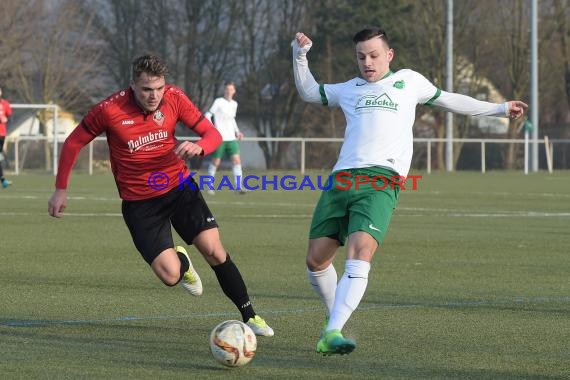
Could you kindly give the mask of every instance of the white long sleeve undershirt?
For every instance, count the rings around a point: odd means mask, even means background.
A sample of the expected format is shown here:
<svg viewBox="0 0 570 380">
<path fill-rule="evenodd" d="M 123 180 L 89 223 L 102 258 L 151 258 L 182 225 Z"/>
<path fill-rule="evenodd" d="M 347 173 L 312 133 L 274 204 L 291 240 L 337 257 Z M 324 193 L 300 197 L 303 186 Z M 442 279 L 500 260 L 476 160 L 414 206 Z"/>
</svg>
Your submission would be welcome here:
<svg viewBox="0 0 570 380">
<path fill-rule="evenodd" d="M 300 49 L 297 41 L 293 41 L 292 45 L 293 47 L 293 67 L 295 83 L 300 96 L 305 101 L 315 103 L 321 103 L 321 98 L 319 90 L 319 85 L 314 78 L 308 66 L 308 61 L 306 55 L 311 46 L 310 44 Z"/>
<path fill-rule="evenodd" d="M 433 101 L 433 105 L 446 111 L 467 115 L 478 116 L 485 116 L 508 117 L 508 103 L 505 102 L 500 104 L 481 101 L 466 95 L 441 91 L 441 95 Z M 305 101 L 313 103 L 321 103 L 321 95 L 319 89 L 319 85 L 314 78 L 309 68 L 308 61 L 306 55 L 311 46 L 308 45 L 301 49 L 295 40 L 292 44 L 293 48 L 293 67 L 295 83 L 300 96 Z"/>
<path fill-rule="evenodd" d="M 481 101 L 466 95 L 441 91 L 440 96 L 434 100 L 433 105 L 446 111 L 461 114 L 475 116 L 485 116 L 508 117 L 508 102 L 500 103 L 500 104 Z"/>
</svg>

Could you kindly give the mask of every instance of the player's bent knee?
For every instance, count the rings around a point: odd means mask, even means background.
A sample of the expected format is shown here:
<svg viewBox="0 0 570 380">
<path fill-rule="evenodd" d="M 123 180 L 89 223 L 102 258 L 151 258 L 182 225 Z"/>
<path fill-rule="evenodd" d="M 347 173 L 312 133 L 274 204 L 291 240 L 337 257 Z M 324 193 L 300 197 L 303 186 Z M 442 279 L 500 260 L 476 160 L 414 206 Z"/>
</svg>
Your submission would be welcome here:
<svg viewBox="0 0 570 380">
<path fill-rule="evenodd" d="M 180 273 L 179 269 L 178 271 L 160 270 L 162 271 L 155 271 L 156 276 L 167 286 L 171 287 L 177 285 L 180 279 Z"/>
<path fill-rule="evenodd" d="M 316 271 L 320 271 L 325 269 L 331 264 L 332 260 L 333 259 L 325 259 L 321 258 L 316 255 L 308 254 L 306 259 L 306 263 L 307 267 L 309 270 L 314 272 Z"/>
<path fill-rule="evenodd" d="M 225 263 L 229 257 L 229 253 L 228 253 L 223 250 L 219 250 L 215 251 L 212 251 L 208 257 L 207 259 L 209 263 L 213 263 L 216 265 Z"/>
<path fill-rule="evenodd" d="M 168 276 L 167 278 L 159 276 L 160 280 L 167 286 L 169 287 L 173 287 L 177 285 L 179 281 L 180 277 L 179 275 L 177 276 Z"/>
</svg>

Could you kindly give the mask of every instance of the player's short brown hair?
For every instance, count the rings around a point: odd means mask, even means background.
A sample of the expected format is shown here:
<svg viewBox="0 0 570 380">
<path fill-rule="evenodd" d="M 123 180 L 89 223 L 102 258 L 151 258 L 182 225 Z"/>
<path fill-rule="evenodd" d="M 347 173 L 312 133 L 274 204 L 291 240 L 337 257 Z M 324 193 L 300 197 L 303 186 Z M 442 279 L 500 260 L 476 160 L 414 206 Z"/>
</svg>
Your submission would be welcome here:
<svg viewBox="0 0 570 380">
<path fill-rule="evenodd" d="M 165 77 L 168 73 L 168 69 L 167 64 L 159 57 L 151 54 L 148 54 L 135 58 L 132 63 L 132 79 L 134 80 L 138 78 L 142 73 L 146 73 L 153 76 L 161 77 Z"/>
</svg>

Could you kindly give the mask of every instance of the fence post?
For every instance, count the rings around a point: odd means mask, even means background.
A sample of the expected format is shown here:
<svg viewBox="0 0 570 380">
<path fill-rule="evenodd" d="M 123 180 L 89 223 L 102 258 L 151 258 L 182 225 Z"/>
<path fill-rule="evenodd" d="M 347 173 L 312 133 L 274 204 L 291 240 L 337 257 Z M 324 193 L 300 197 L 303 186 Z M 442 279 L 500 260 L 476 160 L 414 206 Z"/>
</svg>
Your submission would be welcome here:
<svg viewBox="0 0 570 380">
<path fill-rule="evenodd" d="M 19 137 L 16 137 L 15 142 L 15 164 L 15 175 L 19 175 L 19 152 L 18 154 L 19 148 Z"/>
<path fill-rule="evenodd" d="M 550 149 L 549 139 L 548 136 L 545 135 L 544 137 L 544 141 L 546 157 L 548 170 L 551 175 L 553 171 L 552 158 L 552 153 Z"/>
<path fill-rule="evenodd" d="M 524 137 L 524 174 L 526 175 L 528 174 L 529 158 L 529 133 L 528 128 L 525 128 Z"/>
<path fill-rule="evenodd" d="M 427 144 L 427 173 L 430 174 L 431 172 L 431 140 L 428 139 Z"/>
<path fill-rule="evenodd" d="M 486 157 L 485 142 L 483 141 L 481 141 L 481 172 L 484 173 L 486 172 Z"/>
<path fill-rule="evenodd" d="M 89 154 L 88 167 L 89 175 L 92 175 L 93 173 L 93 146 L 94 140 L 89 143 Z"/>
<path fill-rule="evenodd" d="M 301 174 L 304 175 L 305 173 L 305 138 L 301 139 Z"/>
<path fill-rule="evenodd" d="M 53 109 L 53 145 L 53 174 L 56 175 L 58 170 L 58 166 L 57 168 L 58 162 L 58 121 L 57 123 L 58 115 L 58 106 L 54 104 Z"/>
</svg>

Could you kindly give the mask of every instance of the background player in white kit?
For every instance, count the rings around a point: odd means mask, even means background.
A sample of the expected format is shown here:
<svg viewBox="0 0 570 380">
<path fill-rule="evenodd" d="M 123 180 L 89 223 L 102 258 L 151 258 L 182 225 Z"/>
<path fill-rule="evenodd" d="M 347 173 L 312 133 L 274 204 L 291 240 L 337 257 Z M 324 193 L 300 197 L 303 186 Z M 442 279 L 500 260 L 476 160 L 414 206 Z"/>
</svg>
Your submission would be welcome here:
<svg viewBox="0 0 570 380">
<path fill-rule="evenodd" d="M 232 171 L 234 175 L 235 190 L 239 194 L 246 194 L 242 187 L 242 170 L 239 145 L 238 140 L 243 139 L 243 134 L 239 129 L 237 125 L 236 118 L 238 103 L 233 98 L 236 92 L 235 82 L 228 81 L 224 85 L 224 93 L 223 97 L 216 98 L 211 107 L 204 115 L 213 123 L 220 133 L 223 141 L 216 151 L 211 154 L 212 161 L 208 168 L 208 173 L 210 177 L 214 178 L 221 161 L 224 156 L 229 156 L 232 163 Z M 214 190 L 210 189 L 206 192 L 211 195 L 215 194 Z"/>
<path fill-rule="evenodd" d="M 393 211 L 397 204 L 399 187 L 396 183 L 381 190 L 383 183 L 360 185 L 356 191 L 355 176 L 376 177 L 407 176 L 411 163 L 413 144 L 412 130 L 417 104 L 431 105 L 456 113 L 478 116 L 490 116 L 519 118 L 528 106 L 519 100 L 496 104 L 477 100 L 468 96 L 442 91 L 417 72 L 407 69 L 391 72 L 389 65 L 395 55 L 385 31 L 379 28 L 366 28 L 353 37 L 358 65 L 361 76 L 339 84 L 318 84 L 309 70 L 306 55 L 313 43 L 304 33 L 297 33 L 293 42 L 293 65 L 296 87 L 303 100 L 341 108 L 345 115 L 347 124 L 343 145 L 332 175 L 333 186 L 323 191 L 314 211 L 309 236 L 309 243 L 306 261 L 309 282 L 322 300 L 326 309 L 325 324 L 315 350 L 326 355 L 351 353 L 357 345 L 353 340 L 344 338 L 341 331 L 365 293 L 372 259 L 387 231 Z M 337 273 L 332 264 L 338 248 L 346 243 L 345 271 L 337 285 Z M 347 174 L 352 178 L 352 190 L 345 190 Z M 335 173 L 343 172 L 343 184 L 339 187 Z"/>
</svg>

